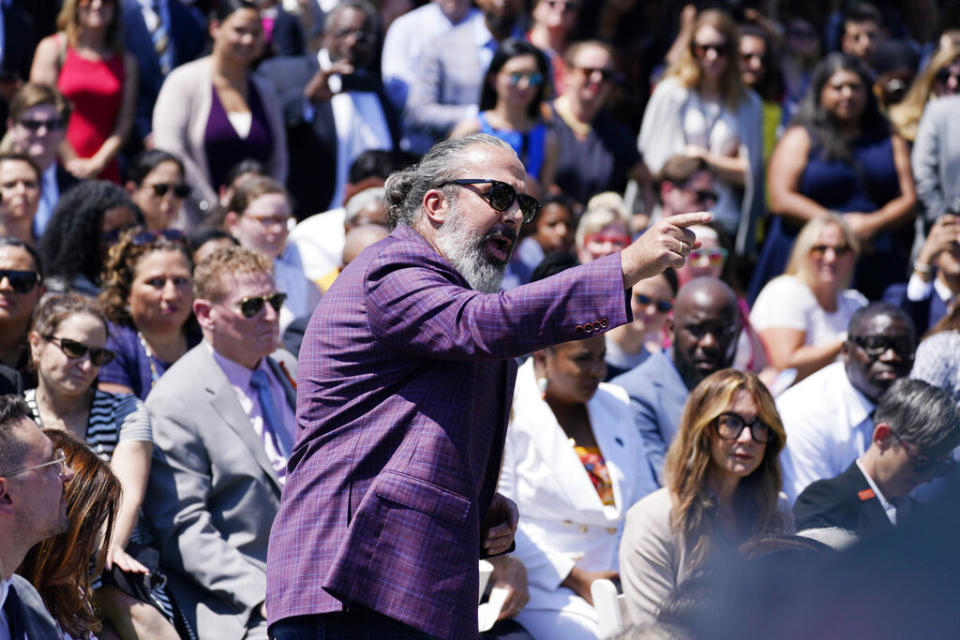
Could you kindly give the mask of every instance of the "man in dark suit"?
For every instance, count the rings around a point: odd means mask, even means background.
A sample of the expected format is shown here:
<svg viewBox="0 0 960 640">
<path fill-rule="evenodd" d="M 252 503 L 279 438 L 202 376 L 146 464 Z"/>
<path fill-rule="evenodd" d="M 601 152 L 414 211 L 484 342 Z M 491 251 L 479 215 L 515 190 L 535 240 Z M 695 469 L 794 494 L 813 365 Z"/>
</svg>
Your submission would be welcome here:
<svg viewBox="0 0 960 640">
<path fill-rule="evenodd" d="M 179 0 L 123 0 L 122 12 L 126 49 L 136 58 L 138 65 L 138 97 L 133 129 L 129 139 L 139 149 L 152 130 L 152 111 L 163 82 L 171 70 L 202 55 L 206 42 L 205 20 L 197 9 L 183 5 Z"/>
<path fill-rule="evenodd" d="M 349 167 L 362 152 L 373 149 L 393 150 L 398 147 L 400 127 L 398 118 L 375 71 L 377 10 L 367 0 L 344 0 L 325 19 L 324 46 L 316 56 L 274 58 L 264 62 L 257 71 L 273 83 L 282 102 L 287 129 L 289 168 L 288 186 L 296 203 L 295 216 L 299 219 L 343 205 Z"/>
<path fill-rule="evenodd" d="M 681 288 L 675 301 L 673 344 L 668 351 L 653 354 L 637 367 L 610 381 L 621 386 L 629 393 L 636 428 L 644 440 L 647 457 L 659 484 L 664 485 L 663 466 L 667 450 L 675 435 L 689 391 L 711 373 L 732 365 L 741 328 L 736 295 L 728 285 L 716 278 L 702 277 L 691 281 Z"/>
<path fill-rule="evenodd" d="M 62 166 L 58 160 L 58 149 L 65 136 L 67 123 L 71 113 L 71 105 L 56 88 L 28 82 L 12 98 L 7 124 L 13 151 L 26 155 L 33 159 L 41 171 L 41 197 L 34 220 L 33 228 L 35 237 L 41 236 L 61 195 L 80 181 Z"/>
<path fill-rule="evenodd" d="M 525 169 L 510 146 L 493 136 L 478 134 L 439 142 L 417 165 L 391 175 L 385 187 L 394 232 L 352 261 L 329 289 L 308 326 L 300 356 L 301 375 L 298 390 L 298 440 L 270 544 L 267 609 L 274 638 L 355 637 L 366 628 L 370 637 L 438 637 L 450 640 L 477 636 L 478 557 L 507 551 L 516 528 L 516 506 L 495 492 L 519 356 L 553 344 L 599 334 L 630 319 L 623 291 L 639 280 L 681 263 L 695 238 L 685 227 L 710 219 L 707 213 L 688 214 L 661 221 L 623 251 L 532 284 L 497 292 L 523 221 L 532 222 L 539 205 L 525 193 Z"/>
<path fill-rule="evenodd" d="M 200 262 L 195 271 L 196 298 L 192 306 L 205 339 L 180 359 L 158 381 L 145 402 L 153 422 L 155 450 L 143 512 L 158 540 L 162 565 L 175 600 L 189 625 L 204 640 L 266 639 L 265 609 L 267 541 L 279 501 L 293 440 L 295 391 L 283 367 L 270 357 L 278 342 L 279 315 L 284 296 L 276 291 L 270 259 L 255 251 L 235 246 L 218 250 Z"/>
<path fill-rule="evenodd" d="M 25 401 L 20 396 L 0 395 L 0 542 L 0 637 L 15 640 L 35 640 L 60 638 L 59 630 L 36 591 L 26 580 L 14 573 L 29 549 L 43 539 L 65 532 L 69 525 L 64 498 L 64 484 L 73 477 L 73 473 L 31 417 Z"/>
<path fill-rule="evenodd" d="M 932 480 L 951 458 L 952 451 L 960 442 L 960 415 L 949 393 L 920 380 L 902 379 L 894 383 L 882 398 L 875 411 L 872 441 L 864 455 L 857 459 L 841 475 L 812 483 L 800 494 L 793 508 L 797 530 L 825 527 L 838 527 L 849 530 L 862 538 L 897 526 L 909 517 L 914 504 L 908 495 L 919 485 Z"/>
</svg>

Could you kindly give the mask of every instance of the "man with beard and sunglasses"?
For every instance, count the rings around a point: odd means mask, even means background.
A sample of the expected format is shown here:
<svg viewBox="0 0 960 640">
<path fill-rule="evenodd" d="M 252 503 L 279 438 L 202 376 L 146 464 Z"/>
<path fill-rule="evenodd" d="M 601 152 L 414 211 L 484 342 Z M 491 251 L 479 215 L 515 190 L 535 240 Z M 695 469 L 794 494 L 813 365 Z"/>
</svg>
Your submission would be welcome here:
<svg viewBox="0 0 960 640">
<path fill-rule="evenodd" d="M 842 473 L 832 478 L 814 482 L 802 492 L 793 508 L 797 530 L 835 526 L 851 531 L 861 538 L 883 532 L 911 518 L 915 503 L 908 495 L 918 486 L 944 474 L 952 465 L 951 451 L 960 444 L 960 416 L 949 393 L 922 380 L 902 379 L 894 383 L 880 401 L 874 415 L 874 427 L 869 448 Z"/>
<path fill-rule="evenodd" d="M 193 310 L 205 339 L 173 364 L 159 379 L 145 402 L 153 421 L 155 449 L 143 512 L 160 545 L 161 566 L 168 579 L 168 588 L 189 627 L 202 639 L 265 639 L 266 554 L 270 528 L 277 511 L 293 442 L 295 391 L 285 369 L 269 356 L 278 345 L 279 313 L 285 295 L 275 289 L 271 259 L 255 250 L 230 246 L 217 250 L 196 265 Z"/>
<path fill-rule="evenodd" d="M 525 193 L 525 170 L 513 150 L 503 141 L 481 133 L 439 142 L 418 164 L 391 176 L 384 187 L 394 232 L 352 260 L 327 292 L 309 323 L 300 354 L 297 443 L 290 461 L 282 504 L 270 539 L 267 609 L 275 639 L 323 636 L 358 637 L 359 629 L 370 629 L 369 637 L 468 638 L 477 632 L 478 558 L 508 552 L 517 524 L 516 506 L 495 492 L 519 356 L 555 344 L 600 334 L 631 319 L 625 292 L 640 279 L 681 264 L 695 240 L 686 227 L 711 219 L 708 213 L 691 213 L 663 220 L 622 251 L 540 281 L 497 293 L 522 223 L 533 221 L 540 204 Z"/>
</svg>

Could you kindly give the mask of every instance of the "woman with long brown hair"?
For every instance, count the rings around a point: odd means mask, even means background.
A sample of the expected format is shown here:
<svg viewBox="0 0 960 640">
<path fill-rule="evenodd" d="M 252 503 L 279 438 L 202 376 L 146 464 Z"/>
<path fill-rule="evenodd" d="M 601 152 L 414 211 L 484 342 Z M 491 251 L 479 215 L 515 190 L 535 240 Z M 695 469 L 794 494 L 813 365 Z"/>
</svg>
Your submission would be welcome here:
<svg viewBox="0 0 960 640">
<path fill-rule="evenodd" d="M 787 438 L 771 394 L 755 374 L 726 368 L 708 376 L 690 393 L 676 437 L 666 457 L 666 486 L 642 499 L 628 511 L 620 552 L 620 574 L 628 607 L 634 624 L 654 623 L 659 605 L 677 586 L 720 551 L 733 550 L 754 534 L 789 531 L 793 526 L 786 503 L 779 500 L 782 479 L 778 458 Z"/>
<path fill-rule="evenodd" d="M 100 177 L 119 184 L 121 178 L 116 156 L 124 144 L 132 124 L 136 106 L 137 88 L 137 63 L 133 56 L 124 52 L 120 0 L 65 0 L 57 19 L 58 32 L 43 39 L 37 47 L 30 76 L 30 81 L 56 87 L 74 106 L 66 131 L 67 144 L 62 151 L 67 169 L 78 177 L 85 179 Z"/>
<path fill-rule="evenodd" d="M 39 592 L 48 610 L 64 632 L 77 639 L 86 638 L 101 629 L 102 623 L 93 606 L 93 582 L 103 569 L 120 505 L 121 493 L 120 483 L 107 464 L 83 443 L 64 431 L 57 429 L 43 429 L 58 452 L 62 451 L 67 464 L 73 472 L 73 477 L 65 486 L 64 494 L 70 526 L 66 532 L 44 540 L 30 550 L 18 570 Z"/>
</svg>

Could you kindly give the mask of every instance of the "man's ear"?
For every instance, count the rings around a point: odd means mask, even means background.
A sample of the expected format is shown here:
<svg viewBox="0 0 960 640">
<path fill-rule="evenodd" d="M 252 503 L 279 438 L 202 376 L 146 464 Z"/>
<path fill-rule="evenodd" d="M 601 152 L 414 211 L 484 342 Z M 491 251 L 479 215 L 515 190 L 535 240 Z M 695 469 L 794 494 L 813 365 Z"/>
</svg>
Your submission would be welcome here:
<svg viewBox="0 0 960 640">
<path fill-rule="evenodd" d="M 225 229 L 233 235 L 235 236 L 234 227 L 239 223 L 240 215 L 232 211 L 228 211 L 224 218 L 223 223 Z"/>
<path fill-rule="evenodd" d="M 212 302 L 208 299 L 198 298 L 193 301 L 192 307 L 195 317 L 203 330 L 212 331 L 214 327 L 213 319 L 211 318 Z"/>
<path fill-rule="evenodd" d="M 877 445 L 882 450 L 889 448 L 896 439 L 893 434 L 892 427 L 887 423 L 881 422 L 875 425 L 875 426 L 872 438 L 873 443 Z"/>
<path fill-rule="evenodd" d="M 12 513 L 12 499 L 10 495 L 6 490 L 7 479 L 0 476 L 0 513 Z"/>
<path fill-rule="evenodd" d="M 425 194 L 423 202 L 423 207 L 427 217 L 434 226 L 443 226 L 450 211 L 450 202 L 446 195 L 439 189 L 431 189 Z"/>
</svg>

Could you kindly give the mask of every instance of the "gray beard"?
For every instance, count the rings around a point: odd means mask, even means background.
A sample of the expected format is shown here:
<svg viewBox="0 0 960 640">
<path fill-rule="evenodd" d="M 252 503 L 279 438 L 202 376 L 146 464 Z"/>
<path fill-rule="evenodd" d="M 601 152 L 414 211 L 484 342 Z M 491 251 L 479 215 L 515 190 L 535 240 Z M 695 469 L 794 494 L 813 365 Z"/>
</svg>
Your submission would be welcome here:
<svg viewBox="0 0 960 640">
<path fill-rule="evenodd" d="M 461 211 L 454 210 L 452 215 L 440 229 L 437 239 L 437 243 L 444 256 L 463 277 L 474 290 L 486 293 L 493 293 L 499 291 L 506 268 L 506 263 L 500 264 L 490 261 L 483 251 L 484 238 L 471 234 L 461 223 Z"/>
</svg>

